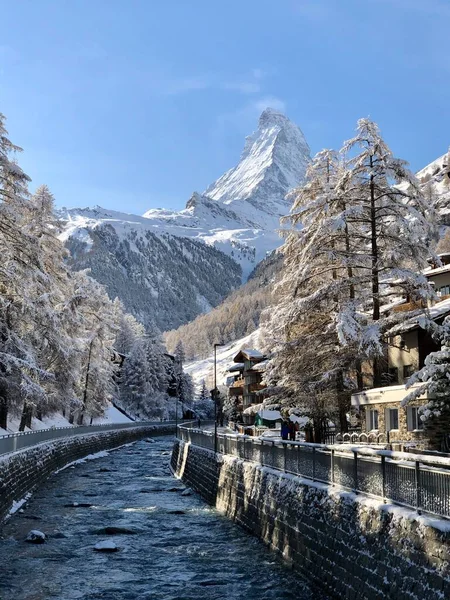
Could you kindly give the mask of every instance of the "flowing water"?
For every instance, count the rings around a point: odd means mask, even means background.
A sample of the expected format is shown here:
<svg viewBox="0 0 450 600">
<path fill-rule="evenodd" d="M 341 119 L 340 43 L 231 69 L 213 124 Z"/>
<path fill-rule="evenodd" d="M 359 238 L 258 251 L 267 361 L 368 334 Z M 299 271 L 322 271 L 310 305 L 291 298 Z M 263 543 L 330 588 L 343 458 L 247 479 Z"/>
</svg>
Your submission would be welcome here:
<svg viewBox="0 0 450 600">
<path fill-rule="evenodd" d="M 168 467 L 172 442 L 170 437 L 139 442 L 111 452 L 107 456 L 70 467 L 55 475 L 36 492 L 21 512 L 14 514 L 2 528 L 0 542 L 0 600 L 176 600 L 244 599 L 249 600 L 319 600 L 320 596 L 286 566 L 259 541 L 219 514 L 195 495 L 182 495 L 184 486 L 172 476 Z M 47 534 L 47 542 L 38 546 L 24 541 L 32 528 Z M 107 554 L 94 551 L 95 544 L 106 540 L 115 542 L 119 551 Z M 123 528 L 111 531 L 105 527 Z"/>
</svg>

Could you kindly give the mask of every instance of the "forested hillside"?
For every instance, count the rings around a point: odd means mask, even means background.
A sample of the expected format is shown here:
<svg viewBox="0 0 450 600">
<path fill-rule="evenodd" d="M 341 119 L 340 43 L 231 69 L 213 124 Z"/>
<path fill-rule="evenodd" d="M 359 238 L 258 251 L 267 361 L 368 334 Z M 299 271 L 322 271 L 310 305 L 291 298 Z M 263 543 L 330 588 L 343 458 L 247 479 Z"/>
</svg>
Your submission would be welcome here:
<svg viewBox="0 0 450 600">
<path fill-rule="evenodd" d="M 167 330 L 192 320 L 200 314 L 218 305 L 231 291 L 239 286 L 241 281 L 241 268 L 234 260 L 213 247 L 192 239 L 172 236 L 168 234 L 157 235 L 149 231 L 126 230 L 119 235 L 116 229 L 107 223 L 88 230 L 85 238 L 69 237 L 66 244 L 71 254 L 70 265 L 77 270 L 89 268 L 92 276 L 106 288 L 110 297 L 119 297 L 127 310 L 147 327 L 155 325 L 161 330 Z"/>
<path fill-rule="evenodd" d="M 219 306 L 207 314 L 199 316 L 192 322 L 177 329 L 166 333 L 165 338 L 169 350 L 173 350 L 181 340 L 188 360 L 201 359 L 211 354 L 212 345 L 217 342 L 227 343 L 243 337 L 255 331 L 259 325 L 260 313 L 270 304 L 273 285 L 281 269 L 282 257 L 279 253 L 274 253 L 260 263 L 251 275 L 249 281 L 238 290 L 234 292 Z"/>
</svg>

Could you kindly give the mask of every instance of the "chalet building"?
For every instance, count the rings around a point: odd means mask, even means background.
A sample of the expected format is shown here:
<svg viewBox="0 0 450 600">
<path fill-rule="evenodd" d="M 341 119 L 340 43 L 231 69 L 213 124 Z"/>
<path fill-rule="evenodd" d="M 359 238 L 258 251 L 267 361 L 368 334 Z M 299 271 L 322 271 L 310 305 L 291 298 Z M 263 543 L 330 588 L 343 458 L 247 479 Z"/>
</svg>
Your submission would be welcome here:
<svg viewBox="0 0 450 600">
<path fill-rule="evenodd" d="M 387 360 L 386 387 L 376 388 L 353 394 L 351 399 L 352 405 L 359 413 L 363 431 L 369 435 L 372 440 L 425 447 L 426 441 L 421 420 L 417 409 L 428 401 L 426 394 L 403 408 L 402 401 L 413 389 L 406 390 L 405 385 L 410 376 L 424 366 L 425 358 L 432 352 L 438 350 L 439 346 L 426 330 L 420 328 L 418 316 L 406 320 L 393 329 L 387 343 Z M 443 254 L 439 256 L 444 265 L 438 267 L 433 265 L 423 273 L 434 286 L 439 300 L 429 310 L 430 317 L 440 324 L 450 314 L 450 254 Z M 394 312 L 406 311 L 413 309 L 407 298 L 390 309 Z"/>
<path fill-rule="evenodd" d="M 243 414 L 246 409 L 252 405 L 262 402 L 257 392 L 261 392 L 266 386 L 262 381 L 266 358 L 262 353 L 254 349 L 242 349 L 233 359 L 234 365 L 228 370 L 231 375 L 229 383 L 229 397 L 235 399 L 237 411 L 248 421 L 254 418 Z"/>
</svg>

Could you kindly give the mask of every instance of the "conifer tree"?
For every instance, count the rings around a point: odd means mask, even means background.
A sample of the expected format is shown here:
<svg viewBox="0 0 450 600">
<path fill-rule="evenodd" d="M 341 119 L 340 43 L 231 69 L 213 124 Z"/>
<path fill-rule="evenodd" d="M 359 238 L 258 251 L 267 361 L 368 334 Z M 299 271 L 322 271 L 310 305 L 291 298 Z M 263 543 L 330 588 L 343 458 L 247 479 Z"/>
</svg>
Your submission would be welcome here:
<svg viewBox="0 0 450 600">
<path fill-rule="evenodd" d="M 405 407 L 412 401 L 427 393 L 429 398 L 426 404 L 419 409 L 419 415 L 424 423 L 424 427 L 431 449 L 446 452 L 450 451 L 450 439 L 449 435 L 450 429 L 450 317 L 446 317 L 442 324 L 438 324 L 424 317 L 420 322 L 421 326 L 429 330 L 433 337 L 441 346 L 440 350 L 431 353 L 426 357 L 424 366 L 410 378 L 407 384 L 407 389 L 419 382 L 423 382 L 402 401 Z"/>
</svg>

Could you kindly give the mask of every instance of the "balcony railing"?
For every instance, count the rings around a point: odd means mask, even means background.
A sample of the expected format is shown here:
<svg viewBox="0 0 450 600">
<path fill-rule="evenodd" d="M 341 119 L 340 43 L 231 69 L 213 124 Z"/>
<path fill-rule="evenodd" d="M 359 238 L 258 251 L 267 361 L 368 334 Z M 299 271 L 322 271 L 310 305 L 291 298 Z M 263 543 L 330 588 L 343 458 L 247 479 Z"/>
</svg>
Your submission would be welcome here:
<svg viewBox="0 0 450 600">
<path fill-rule="evenodd" d="M 254 393 L 262 390 L 266 388 L 266 385 L 262 383 L 252 383 L 248 385 L 248 390 L 250 393 Z"/>
<path fill-rule="evenodd" d="M 234 434 L 218 434 L 217 446 L 220 453 L 234 456 L 288 473 L 382 499 L 386 502 L 397 504 L 443 517 L 450 518 L 450 458 L 391 451 L 365 447 L 342 445 L 328 445 L 255 439 L 249 436 Z M 214 432 L 178 427 L 177 437 L 187 443 L 214 450 Z"/>
<path fill-rule="evenodd" d="M 243 388 L 244 384 L 244 379 L 239 379 L 235 381 L 234 381 L 230 387 L 230 389 L 241 388 Z"/>
</svg>

